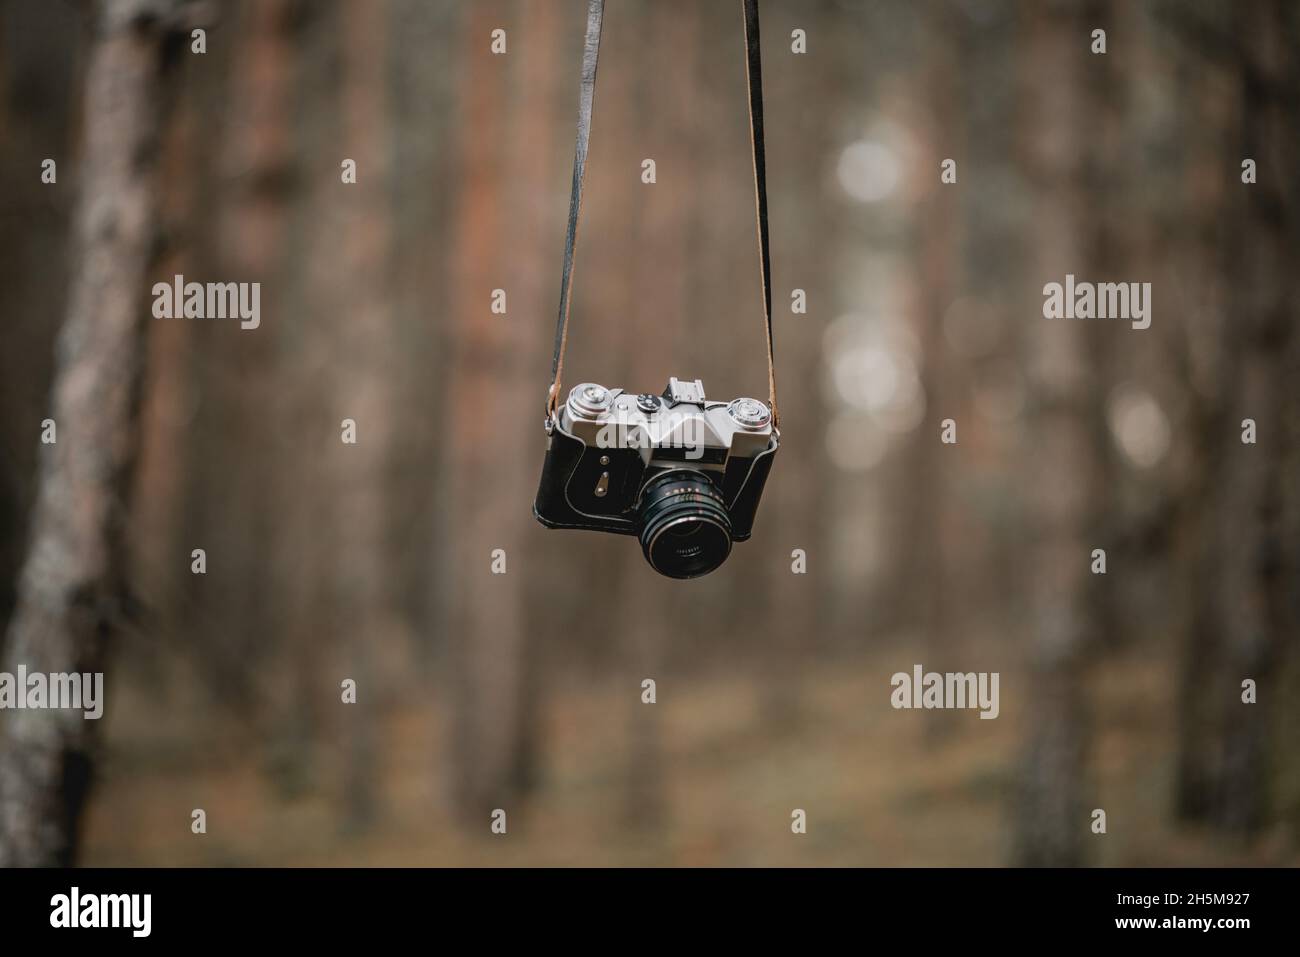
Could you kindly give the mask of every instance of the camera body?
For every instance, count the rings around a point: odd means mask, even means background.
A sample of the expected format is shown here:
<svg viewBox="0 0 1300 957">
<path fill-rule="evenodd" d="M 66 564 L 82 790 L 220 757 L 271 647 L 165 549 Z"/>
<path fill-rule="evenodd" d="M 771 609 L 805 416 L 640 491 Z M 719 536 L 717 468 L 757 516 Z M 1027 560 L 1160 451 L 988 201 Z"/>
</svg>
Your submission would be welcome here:
<svg viewBox="0 0 1300 957">
<path fill-rule="evenodd" d="M 750 538 L 755 514 L 779 441 L 768 405 L 756 399 L 742 398 L 728 402 L 706 401 L 702 381 L 671 378 L 662 395 L 635 394 L 586 382 L 574 387 L 554 420 L 547 423 L 549 442 L 533 514 L 547 527 L 584 529 L 639 536 L 647 560 L 659 573 L 676 578 L 693 578 L 715 569 L 729 554 L 732 542 Z"/>
</svg>

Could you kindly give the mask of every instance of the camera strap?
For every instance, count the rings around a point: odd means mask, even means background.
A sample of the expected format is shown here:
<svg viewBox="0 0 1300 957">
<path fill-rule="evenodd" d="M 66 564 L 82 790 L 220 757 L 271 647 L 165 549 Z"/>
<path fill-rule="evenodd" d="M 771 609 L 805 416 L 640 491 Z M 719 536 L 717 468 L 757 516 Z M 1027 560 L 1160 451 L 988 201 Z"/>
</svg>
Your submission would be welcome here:
<svg viewBox="0 0 1300 957">
<path fill-rule="evenodd" d="M 575 248 L 581 208 L 604 5 L 604 0 L 588 0 L 588 13 L 582 65 L 575 157 L 563 263 L 559 310 L 552 365 L 552 380 L 547 399 L 547 423 L 555 422 L 560 392 L 572 290 Z M 766 337 L 769 397 L 774 429 L 779 429 L 774 363 L 769 238 L 764 140 L 758 0 L 742 0 L 747 71 L 747 84 L 755 192 L 757 227 Z"/>
</svg>

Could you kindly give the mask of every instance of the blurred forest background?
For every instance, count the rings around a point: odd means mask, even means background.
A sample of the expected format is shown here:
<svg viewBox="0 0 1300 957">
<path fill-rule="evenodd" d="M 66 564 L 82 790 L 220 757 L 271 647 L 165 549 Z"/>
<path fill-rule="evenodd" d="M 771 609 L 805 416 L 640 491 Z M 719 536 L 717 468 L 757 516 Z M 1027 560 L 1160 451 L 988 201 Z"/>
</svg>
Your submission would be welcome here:
<svg viewBox="0 0 1300 957">
<path fill-rule="evenodd" d="M 1300 601 L 1300 337 L 1295 334 L 1300 6 L 1289 2 L 946 0 L 761 4 L 782 443 L 752 538 L 716 574 L 684 584 L 655 577 L 629 538 L 546 531 L 529 514 L 545 445 L 541 426 L 569 187 L 585 3 L 544 0 L 246 0 L 238 2 L 11 0 L 0 4 L 0 599 L 4 669 L 106 670 L 107 715 L 98 723 L 0 711 L 0 861 L 102 864 L 651 864 L 696 865 L 1294 864 L 1300 860 L 1300 679 L 1294 645 Z M 763 353 L 739 2 L 608 0 L 566 377 L 659 392 L 669 375 L 703 379 L 712 398 L 763 393 Z M 1044 321 L 1041 288 L 1070 272 L 1081 280 L 1152 282 L 1153 323 Z M 1001 717 L 890 708 L 890 675 L 925 669 L 1001 673 Z M 261 325 L 151 318 L 148 288 L 180 272 L 190 281 L 261 282 Z M 508 836 L 489 833 L 494 808 L 508 811 Z M 1107 810 L 1107 835 L 1090 833 L 1092 808 Z M 943 159 L 957 160 L 958 183 L 940 184 Z M 807 811 L 807 835 L 791 834 L 792 809 Z M 357 421 L 357 445 L 340 442 L 342 419 Z M 489 573 L 494 548 L 506 550 L 508 573 Z M 57 444 L 39 442 L 46 417 L 57 419 Z M 190 833 L 193 808 L 206 810 L 207 834 Z M 1244 678 L 1258 682 L 1258 704 L 1241 703 Z M 1093 548 L 1106 549 L 1106 575 L 1091 574 Z M 1242 184 L 1242 159 L 1257 161 L 1258 183 Z M 945 418 L 957 422 L 957 445 L 939 442 Z M 206 53 L 191 52 L 192 28 L 206 28 Z M 1257 444 L 1242 444 L 1242 419 L 1256 420 Z M 57 183 L 41 183 L 43 159 L 57 160 Z"/>
</svg>

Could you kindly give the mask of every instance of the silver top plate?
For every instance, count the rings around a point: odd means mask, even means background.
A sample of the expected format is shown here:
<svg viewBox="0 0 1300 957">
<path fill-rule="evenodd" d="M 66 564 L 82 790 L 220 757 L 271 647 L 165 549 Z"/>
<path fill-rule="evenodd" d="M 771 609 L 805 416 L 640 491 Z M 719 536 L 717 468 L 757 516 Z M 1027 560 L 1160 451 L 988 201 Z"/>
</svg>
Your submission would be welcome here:
<svg viewBox="0 0 1300 957">
<path fill-rule="evenodd" d="M 652 410 L 636 394 L 587 383 L 575 387 L 561 413 L 561 427 L 588 445 L 603 448 L 637 448 L 647 466 L 655 464 L 680 467 L 684 462 L 696 468 L 723 470 L 731 454 L 752 458 L 768 447 L 772 438 L 771 414 L 766 404 L 754 398 L 740 398 L 729 402 L 705 402 L 702 381 L 687 383 L 671 378 L 668 393 L 678 395 L 676 403 L 669 397 Z"/>
</svg>

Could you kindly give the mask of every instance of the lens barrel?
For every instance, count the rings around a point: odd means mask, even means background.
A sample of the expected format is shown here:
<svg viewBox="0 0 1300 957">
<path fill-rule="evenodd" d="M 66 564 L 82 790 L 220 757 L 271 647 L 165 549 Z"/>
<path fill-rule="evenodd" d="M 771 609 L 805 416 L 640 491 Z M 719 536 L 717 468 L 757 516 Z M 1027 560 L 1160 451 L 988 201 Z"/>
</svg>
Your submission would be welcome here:
<svg viewBox="0 0 1300 957">
<path fill-rule="evenodd" d="M 715 570 L 728 556 L 732 546 L 731 523 L 722 494 L 703 472 L 686 469 L 672 469 L 653 477 L 643 490 L 639 510 L 640 527 L 639 538 L 647 561 L 657 572 L 671 578 L 686 579 L 701 576 Z"/>
</svg>

